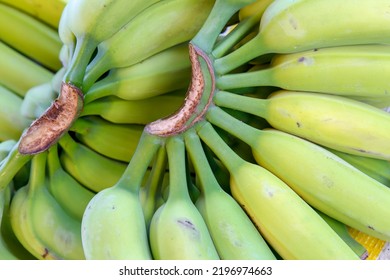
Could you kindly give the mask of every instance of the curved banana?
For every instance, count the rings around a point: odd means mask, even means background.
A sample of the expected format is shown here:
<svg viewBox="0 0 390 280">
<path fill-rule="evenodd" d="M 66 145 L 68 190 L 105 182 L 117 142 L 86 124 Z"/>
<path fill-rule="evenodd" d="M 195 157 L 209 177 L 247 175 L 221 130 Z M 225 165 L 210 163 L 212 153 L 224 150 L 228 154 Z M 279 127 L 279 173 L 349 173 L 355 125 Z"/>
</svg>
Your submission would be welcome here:
<svg viewBox="0 0 390 280">
<path fill-rule="evenodd" d="M 373 99 L 385 97 L 388 98 L 390 86 L 385 77 L 390 75 L 390 45 L 355 45 L 351 46 L 340 46 L 329 48 L 323 48 L 302 52 L 286 54 L 277 54 L 273 56 L 269 66 L 259 70 L 235 74 L 228 74 L 217 78 L 217 88 L 226 90 L 236 88 L 241 88 L 257 86 L 271 86 L 289 90 L 317 92 L 347 96 L 360 96 Z"/>
<path fill-rule="evenodd" d="M 199 181 L 200 195 L 196 202 L 196 206 L 206 223 L 220 258 L 229 260 L 252 259 L 275 260 L 276 258 L 270 248 L 245 212 L 233 197 L 223 191 L 215 177 L 204 152 L 201 142 L 195 132 L 186 131 L 184 138 L 187 149 L 196 172 L 196 176 Z"/>
<path fill-rule="evenodd" d="M 94 195 L 95 193 L 83 186 L 62 168 L 58 153 L 58 144 L 54 144 L 48 151 L 48 190 L 62 208 L 71 216 L 75 219 L 81 222 L 85 210 L 87 205 Z"/>
<path fill-rule="evenodd" d="M 6 88 L 0 84 L 0 119 L 1 123 L 0 128 L 0 141 L 11 139 L 18 140 L 21 135 L 23 131 L 31 122 L 28 118 L 24 117 L 21 113 L 21 109 L 23 102 L 22 98 Z"/>
<path fill-rule="evenodd" d="M 136 124 L 119 124 L 110 122 L 98 116 L 87 116 L 78 118 L 69 130 L 75 132 L 75 136 L 79 142 L 87 146 L 100 154 L 113 159 L 122 161 L 129 162 L 137 147 L 140 138 L 143 132 L 144 126 Z"/>
<path fill-rule="evenodd" d="M 26 56 L 53 71 L 57 70 L 61 67 L 61 63 L 59 59 L 59 54 L 62 44 L 60 40 L 56 29 L 53 28 L 42 22 L 35 17 L 27 14 L 13 7 L 0 2 L 0 39 L 7 44 L 22 53 Z"/>
<path fill-rule="evenodd" d="M 74 259 L 79 260 L 85 258 L 82 248 L 81 239 L 81 223 L 67 214 L 51 195 L 47 187 L 46 166 L 46 160 L 47 154 L 45 152 L 32 157 L 31 176 L 28 185 L 18 189 L 14 197 L 11 202 L 10 216 L 12 228 L 16 236 L 24 247 L 33 255 L 39 259 Z"/>
<path fill-rule="evenodd" d="M 257 163 L 280 178 L 310 205 L 331 217 L 351 227 L 383 240 L 390 240 L 390 220 L 386 217 L 390 216 L 390 210 L 387 206 L 390 202 L 390 189 L 326 149 L 312 142 L 282 131 L 270 128 L 263 130 L 256 129 L 231 118 L 220 109 L 216 109 L 208 116 L 211 122 L 229 131 L 250 145 Z"/>
<path fill-rule="evenodd" d="M 246 6 L 245 6 L 239 10 L 238 15 L 240 21 L 241 21 L 259 13 L 264 13 L 264 12 L 266 9 L 274 0 L 258 0 Z"/>
<path fill-rule="evenodd" d="M 72 138 L 72 136 L 67 133 L 62 136 L 58 142 L 63 149 L 60 155 L 60 160 L 64 170 L 73 176 L 76 180 L 89 189 L 94 192 L 97 192 L 114 185 L 122 175 L 127 165 L 127 163 L 111 159 L 100 154 L 91 149 Z"/>
<path fill-rule="evenodd" d="M 32 87 L 43 83 L 48 82 L 52 79 L 53 75 L 51 71 L 40 65 L 31 60 L 15 50 L 11 48 L 1 41 L 0 42 L 0 58 L 2 65 L 0 68 L 0 84 L 19 95 L 19 96 L 24 97 L 27 91 Z"/>
<path fill-rule="evenodd" d="M 255 58 L 265 54 L 274 53 L 290 53 L 320 48 L 345 45 L 368 44 L 385 44 L 389 42 L 387 35 L 390 31 L 387 27 L 390 23 L 388 15 L 390 8 L 386 0 L 374 0 L 370 1 L 362 0 L 346 0 L 341 2 L 337 0 L 276 0 L 268 6 L 263 15 L 259 27 L 259 31 L 256 36 L 238 49 L 223 57 L 216 60 L 214 65 L 217 73 L 222 75 Z M 365 16 L 361 16 L 363 11 Z"/>
<path fill-rule="evenodd" d="M 66 7 L 66 16 L 61 21 L 61 31 L 66 31 L 64 36 L 67 41 L 71 36 L 67 35 L 70 31 L 76 39 L 76 44 L 74 49 L 65 74 L 64 82 L 69 82 L 83 90 L 83 80 L 86 68 L 98 44 L 108 39 L 120 30 L 126 23 L 130 21 L 141 12 L 160 0 L 139 0 L 131 1 L 119 0 L 115 1 L 111 0 L 98 0 L 93 2 L 85 0 L 70 0 Z"/>
<path fill-rule="evenodd" d="M 262 235 L 283 259 L 318 260 L 323 259 L 327 260 L 348 259 L 355 260 L 359 258 L 339 236 L 304 200 L 285 183 L 274 174 L 259 165 L 247 162 L 238 156 L 223 140 L 213 128 L 210 123 L 199 123 L 197 130 L 202 140 L 212 149 L 225 165 L 231 175 L 231 186 L 232 195 L 245 210 Z M 300 243 L 304 240 L 305 246 Z"/>
<path fill-rule="evenodd" d="M 82 238 L 84 251 L 87 259 L 135 259 L 139 260 L 152 258 L 149 246 L 147 230 L 139 193 L 143 179 L 148 167 L 158 148 L 162 146 L 161 139 L 144 134 L 140 142 L 139 148 L 130 162 L 126 170 L 116 184 L 97 193 L 91 200 L 86 209 L 82 222 Z"/>
<path fill-rule="evenodd" d="M 390 114 L 377 108 L 364 103 L 340 96 L 308 92 L 278 90 L 265 99 L 241 96 L 223 91 L 216 92 L 214 100 L 217 105 L 250 113 L 266 119 L 272 127 L 301 137 L 330 148 L 348 153 L 390 160 L 390 136 L 387 132 L 387 128 L 390 127 Z"/>
<path fill-rule="evenodd" d="M 97 53 L 93 60 L 88 65 L 83 85 L 86 91 L 107 71 L 113 68 L 126 67 L 137 63 L 165 49 L 188 41 L 194 37 L 207 17 L 214 3 L 214 0 L 166 0 L 158 2 L 139 13 L 130 21 L 111 37 L 99 44 Z"/>
<path fill-rule="evenodd" d="M 115 96 L 108 96 L 94 101 L 85 105 L 84 109 L 80 114 L 80 116 L 84 116 L 97 115 L 108 121 L 115 123 L 139 124 L 144 125 L 161 118 L 170 115 L 179 109 L 183 102 L 185 96 L 186 90 L 177 90 L 179 91 L 170 92 L 150 98 L 137 100 L 125 100 Z"/>
<path fill-rule="evenodd" d="M 84 100 L 86 104 L 94 100 L 107 96 L 113 95 L 126 100 L 135 100 L 144 99 L 166 93 L 172 91 L 184 88 L 189 85 L 191 74 L 191 69 L 188 51 L 188 44 L 183 43 L 164 50 L 140 62 L 128 67 L 118 68 L 111 69 L 106 77 L 96 82 L 85 94 Z"/>
<path fill-rule="evenodd" d="M 169 192 L 167 200 L 155 212 L 150 223 L 149 232 L 149 236 L 151 249 L 154 259 L 165 260 L 169 260 L 178 259 L 182 260 L 219 259 L 217 251 L 214 245 L 208 229 L 203 218 L 191 200 L 188 190 L 187 185 L 185 157 L 185 148 L 183 140 L 180 136 L 168 138 L 166 143 L 169 171 Z"/>
</svg>

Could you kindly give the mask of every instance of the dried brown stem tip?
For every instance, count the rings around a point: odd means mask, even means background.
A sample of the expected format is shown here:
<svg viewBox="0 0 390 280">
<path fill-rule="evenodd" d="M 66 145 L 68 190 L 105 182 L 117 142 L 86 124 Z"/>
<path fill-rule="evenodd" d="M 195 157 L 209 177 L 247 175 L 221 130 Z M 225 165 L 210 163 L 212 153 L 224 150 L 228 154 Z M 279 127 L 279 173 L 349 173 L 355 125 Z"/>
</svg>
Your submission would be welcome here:
<svg viewBox="0 0 390 280">
<path fill-rule="evenodd" d="M 83 107 L 83 95 L 80 89 L 68 83 L 62 83 L 61 91 L 58 97 L 44 113 L 30 125 L 30 126 L 23 134 L 20 140 L 18 149 L 20 154 L 36 154 L 44 151 L 57 142 L 62 135 L 68 130 L 77 118 Z"/>
</svg>

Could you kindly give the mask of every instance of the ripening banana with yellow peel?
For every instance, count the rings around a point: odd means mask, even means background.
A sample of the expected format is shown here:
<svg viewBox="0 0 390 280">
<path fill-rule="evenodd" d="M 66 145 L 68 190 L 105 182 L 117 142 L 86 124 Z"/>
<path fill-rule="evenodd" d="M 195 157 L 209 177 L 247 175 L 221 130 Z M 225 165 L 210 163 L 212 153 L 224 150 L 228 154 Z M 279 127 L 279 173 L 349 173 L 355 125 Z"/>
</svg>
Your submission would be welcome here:
<svg viewBox="0 0 390 280">
<path fill-rule="evenodd" d="M 34 258 L 105 259 L 240 259 L 357 260 L 367 258 L 368 251 L 348 234 L 347 226 L 379 240 L 390 241 L 389 205 L 390 201 L 389 177 L 390 141 L 387 131 L 390 126 L 390 114 L 384 110 L 390 103 L 387 75 L 388 61 L 389 6 L 387 1 L 283 0 L 195 0 L 125 1 L 100 1 L 92 9 L 90 1 L 71 0 L 64 8 L 58 27 L 62 47 L 58 52 L 62 66 L 37 84 L 42 90 L 42 102 L 35 98 L 33 89 L 18 94 L 24 108 L 22 113 L 33 121 L 21 137 L 21 150 L 4 148 L 5 157 L 0 165 L 0 190 L 5 190 L 17 172 L 31 160 L 31 183 L 18 190 L 10 202 L 14 231 L 19 241 Z M 75 234 L 68 254 L 60 254 L 61 242 L 37 230 L 38 221 L 34 213 L 54 208 L 52 220 L 68 234 Z M 4 75 L 4 87 L 15 86 L 11 75 Z M 48 174 L 38 173 L 36 165 L 48 165 Z M 55 132 L 47 137 L 38 133 L 49 128 Z M 3 139 L 12 133 L 5 126 Z M 72 203 L 71 196 L 78 196 L 78 203 Z M 25 216 L 24 229 L 19 225 Z M 82 17 L 87 10 L 91 16 Z"/>
</svg>

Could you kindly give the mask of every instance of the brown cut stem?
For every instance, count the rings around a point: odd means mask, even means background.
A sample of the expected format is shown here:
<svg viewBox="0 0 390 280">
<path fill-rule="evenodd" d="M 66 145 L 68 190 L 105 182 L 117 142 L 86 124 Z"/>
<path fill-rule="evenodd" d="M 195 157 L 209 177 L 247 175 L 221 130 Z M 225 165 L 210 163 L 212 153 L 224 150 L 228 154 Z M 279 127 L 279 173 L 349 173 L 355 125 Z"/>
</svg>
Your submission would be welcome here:
<svg viewBox="0 0 390 280">
<path fill-rule="evenodd" d="M 42 115 L 31 124 L 29 128 L 25 131 L 21 137 L 18 149 L 21 154 L 36 154 L 46 150 L 59 140 L 59 139 L 71 126 L 77 118 L 83 107 L 83 94 L 79 88 L 71 84 L 62 82 L 60 95 Z"/>
</svg>

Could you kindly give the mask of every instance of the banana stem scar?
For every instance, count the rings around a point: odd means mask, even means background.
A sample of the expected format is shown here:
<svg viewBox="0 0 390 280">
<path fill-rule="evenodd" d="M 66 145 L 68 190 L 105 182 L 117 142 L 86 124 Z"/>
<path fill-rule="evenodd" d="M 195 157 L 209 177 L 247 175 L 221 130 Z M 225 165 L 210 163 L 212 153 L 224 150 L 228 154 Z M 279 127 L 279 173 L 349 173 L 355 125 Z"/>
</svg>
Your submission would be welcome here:
<svg viewBox="0 0 390 280">
<path fill-rule="evenodd" d="M 204 118 L 205 113 L 212 102 L 213 94 L 215 90 L 215 76 L 211 60 L 200 48 L 190 43 L 189 46 L 189 53 L 192 69 L 192 78 L 187 93 L 186 97 L 182 106 L 177 112 L 165 118 L 160 119 L 150 123 L 145 127 L 145 131 L 151 134 L 164 137 L 178 134 L 186 130 L 191 127 L 200 120 Z M 204 60 L 206 64 L 207 71 L 204 72 L 200 62 L 200 58 Z M 209 74 L 210 89 L 205 87 L 206 83 L 205 75 Z M 202 101 L 205 96 L 206 100 L 205 105 Z"/>
<path fill-rule="evenodd" d="M 62 82 L 60 95 L 42 115 L 31 124 L 29 128 L 25 131 L 21 137 L 18 149 L 21 154 L 35 154 L 43 152 L 52 146 L 71 126 L 77 118 L 83 107 L 83 95 L 80 89 L 77 87 L 68 83 Z"/>
</svg>

